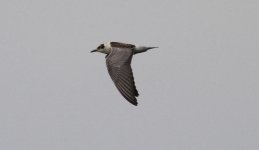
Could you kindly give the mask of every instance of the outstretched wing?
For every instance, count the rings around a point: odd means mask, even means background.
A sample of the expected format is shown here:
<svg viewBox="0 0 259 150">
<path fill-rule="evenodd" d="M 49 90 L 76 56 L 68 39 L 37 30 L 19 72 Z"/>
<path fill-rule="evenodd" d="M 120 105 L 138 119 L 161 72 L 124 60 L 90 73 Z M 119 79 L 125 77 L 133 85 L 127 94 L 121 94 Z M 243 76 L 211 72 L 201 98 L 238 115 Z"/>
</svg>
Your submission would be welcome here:
<svg viewBox="0 0 259 150">
<path fill-rule="evenodd" d="M 133 52 L 131 49 L 127 48 L 112 48 L 111 52 L 110 53 L 107 57 L 106 59 L 106 63 L 110 77 L 111 77 L 115 85 L 124 98 L 134 105 L 138 105 L 136 97 L 139 95 L 135 85 L 134 79 L 131 66 L 131 63 Z"/>
</svg>

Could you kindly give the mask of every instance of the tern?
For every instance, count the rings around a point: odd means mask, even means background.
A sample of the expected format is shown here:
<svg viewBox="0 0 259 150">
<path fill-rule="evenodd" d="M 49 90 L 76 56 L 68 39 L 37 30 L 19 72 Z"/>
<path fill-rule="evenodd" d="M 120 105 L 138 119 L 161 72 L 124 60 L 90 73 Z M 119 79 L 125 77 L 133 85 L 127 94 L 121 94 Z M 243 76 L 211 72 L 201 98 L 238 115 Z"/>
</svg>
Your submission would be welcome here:
<svg viewBox="0 0 259 150">
<path fill-rule="evenodd" d="M 131 61 L 134 54 L 145 52 L 151 49 L 157 48 L 159 47 L 154 47 L 138 46 L 131 44 L 122 43 L 118 42 L 110 42 L 102 44 L 101 44 L 95 49 L 90 52 L 98 52 L 106 54 L 106 63 L 108 71 L 109 74 L 116 87 L 121 94 L 127 101 L 136 106 L 137 106 L 138 103 L 136 97 L 140 96 L 139 95 L 138 91 L 136 88 L 135 84 L 132 70 L 131 65 Z"/>
</svg>

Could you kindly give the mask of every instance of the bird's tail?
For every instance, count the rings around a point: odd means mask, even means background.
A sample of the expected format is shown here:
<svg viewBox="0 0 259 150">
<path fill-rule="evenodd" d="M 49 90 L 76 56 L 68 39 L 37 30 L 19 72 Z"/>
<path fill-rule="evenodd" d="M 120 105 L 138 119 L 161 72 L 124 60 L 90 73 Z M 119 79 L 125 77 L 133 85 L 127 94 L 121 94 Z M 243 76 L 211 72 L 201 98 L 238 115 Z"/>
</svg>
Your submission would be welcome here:
<svg viewBox="0 0 259 150">
<path fill-rule="evenodd" d="M 157 47 L 147 47 L 143 46 L 139 46 L 134 49 L 134 54 L 145 52 L 148 50 L 156 48 L 159 48 Z"/>
</svg>

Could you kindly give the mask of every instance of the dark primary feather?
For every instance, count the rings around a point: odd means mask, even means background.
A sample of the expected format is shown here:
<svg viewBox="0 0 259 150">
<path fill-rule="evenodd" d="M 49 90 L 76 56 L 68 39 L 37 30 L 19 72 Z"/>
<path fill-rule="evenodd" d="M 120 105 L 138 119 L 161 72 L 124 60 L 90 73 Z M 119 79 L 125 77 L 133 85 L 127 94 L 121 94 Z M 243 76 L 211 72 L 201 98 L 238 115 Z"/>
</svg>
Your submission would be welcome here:
<svg viewBox="0 0 259 150">
<path fill-rule="evenodd" d="M 135 85 L 134 79 L 131 66 L 130 66 L 132 58 L 133 53 L 132 49 L 126 48 L 118 48 L 114 47 L 116 48 L 112 48 L 111 53 L 107 56 L 106 61 L 107 66 L 109 74 L 111 77 L 115 85 L 124 98 L 134 105 L 138 105 L 136 97 L 139 95 Z"/>
</svg>

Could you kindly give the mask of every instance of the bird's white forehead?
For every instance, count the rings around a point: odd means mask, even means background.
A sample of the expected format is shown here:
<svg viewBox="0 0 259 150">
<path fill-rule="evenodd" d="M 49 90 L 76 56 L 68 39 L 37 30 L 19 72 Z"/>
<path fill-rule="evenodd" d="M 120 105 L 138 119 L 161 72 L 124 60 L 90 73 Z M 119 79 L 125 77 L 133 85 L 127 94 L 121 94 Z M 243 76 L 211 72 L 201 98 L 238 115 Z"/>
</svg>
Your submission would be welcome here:
<svg viewBox="0 0 259 150">
<path fill-rule="evenodd" d="M 105 48 L 111 49 L 109 48 L 111 48 L 111 44 L 112 43 L 108 42 L 104 44 Z"/>
</svg>

